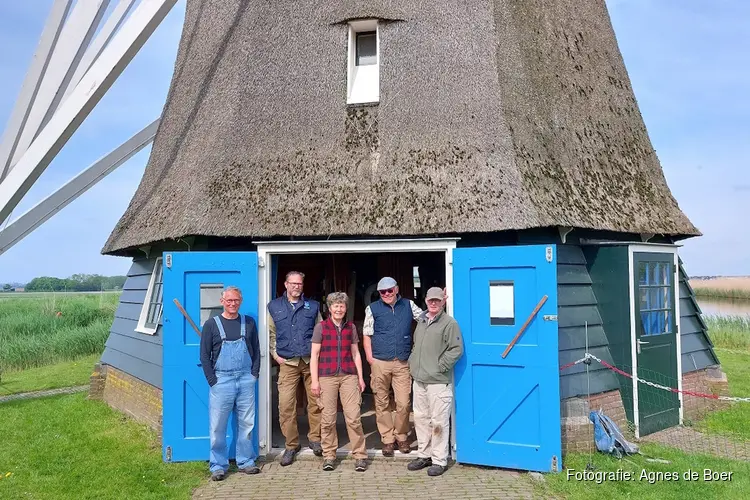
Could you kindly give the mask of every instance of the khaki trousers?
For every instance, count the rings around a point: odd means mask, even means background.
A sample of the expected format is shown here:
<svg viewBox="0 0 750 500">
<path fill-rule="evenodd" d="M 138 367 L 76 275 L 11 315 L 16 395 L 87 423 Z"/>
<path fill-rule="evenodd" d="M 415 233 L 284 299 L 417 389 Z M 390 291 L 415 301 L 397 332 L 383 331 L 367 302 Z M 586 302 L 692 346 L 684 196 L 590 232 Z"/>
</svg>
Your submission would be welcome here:
<svg viewBox="0 0 750 500">
<path fill-rule="evenodd" d="M 418 457 L 432 459 L 432 464 L 446 466 L 449 456 L 450 426 L 450 419 L 453 401 L 453 384 L 425 384 L 415 381 L 413 385 L 414 395 L 414 416 L 418 445 Z"/>
<path fill-rule="evenodd" d="M 371 387 L 374 393 L 374 399 L 377 425 L 383 444 L 394 444 L 394 440 L 406 441 L 409 430 L 409 406 L 412 380 L 407 362 L 398 360 L 386 361 L 375 359 L 371 367 Z M 391 386 L 393 387 L 396 409 L 395 422 L 389 408 L 390 390 Z"/>
<path fill-rule="evenodd" d="M 303 378 L 307 397 L 307 412 L 309 424 L 308 440 L 312 442 L 320 442 L 321 438 L 320 433 L 321 411 L 317 399 L 311 392 L 311 378 L 310 365 L 300 358 L 298 365 L 280 364 L 278 379 L 279 407 L 279 418 L 281 431 L 285 438 L 285 449 L 296 449 L 299 444 L 299 435 L 297 423 L 297 389 L 300 378 Z"/>
<path fill-rule="evenodd" d="M 365 444 L 365 438 L 360 418 L 361 394 L 358 385 L 358 379 L 356 375 L 346 374 L 339 374 L 332 376 L 323 376 L 319 378 L 321 390 L 320 403 L 322 407 L 321 431 L 323 454 L 325 459 L 335 459 L 338 446 L 338 439 L 336 426 L 338 403 L 340 397 L 352 454 L 355 459 L 367 459 L 367 454 Z"/>
</svg>

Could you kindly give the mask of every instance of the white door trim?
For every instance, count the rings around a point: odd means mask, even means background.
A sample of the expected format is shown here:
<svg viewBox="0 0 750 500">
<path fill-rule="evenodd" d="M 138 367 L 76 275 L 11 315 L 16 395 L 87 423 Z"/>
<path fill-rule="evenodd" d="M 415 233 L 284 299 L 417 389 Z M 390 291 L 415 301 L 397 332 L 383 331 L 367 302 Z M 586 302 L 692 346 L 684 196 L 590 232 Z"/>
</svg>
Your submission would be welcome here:
<svg viewBox="0 0 750 500">
<path fill-rule="evenodd" d="M 677 370 L 677 382 L 679 405 L 679 424 L 683 424 L 683 405 L 681 359 L 681 343 L 679 327 L 680 317 L 678 245 L 666 244 L 634 244 L 628 246 L 629 287 L 630 303 L 630 324 L 631 346 L 633 398 L 633 416 L 635 428 L 635 439 L 640 438 L 640 430 L 638 396 L 638 384 L 637 380 L 638 374 L 637 358 L 636 311 L 634 253 L 654 253 L 673 254 L 674 276 L 674 283 L 675 319 L 676 329 L 675 334 L 676 338 Z"/>
<path fill-rule="evenodd" d="M 261 354 L 261 366 L 259 379 L 258 414 L 259 454 L 263 456 L 276 451 L 271 448 L 273 427 L 272 423 L 271 386 L 271 364 L 268 354 L 269 334 L 266 322 L 266 307 L 271 298 L 271 257 L 275 255 L 288 254 L 365 253 L 393 253 L 427 251 L 445 252 L 446 288 L 448 292 L 446 310 L 450 312 L 453 308 L 453 298 L 451 293 L 453 286 L 452 261 L 452 252 L 459 238 L 415 238 L 411 239 L 347 240 L 252 242 L 257 246 L 258 262 L 258 312 L 259 335 Z M 455 430 L 453 425 L 451 441 L 455 444 Z M 452 420 L 455 422 L 455 413 Z"/>
</svg>

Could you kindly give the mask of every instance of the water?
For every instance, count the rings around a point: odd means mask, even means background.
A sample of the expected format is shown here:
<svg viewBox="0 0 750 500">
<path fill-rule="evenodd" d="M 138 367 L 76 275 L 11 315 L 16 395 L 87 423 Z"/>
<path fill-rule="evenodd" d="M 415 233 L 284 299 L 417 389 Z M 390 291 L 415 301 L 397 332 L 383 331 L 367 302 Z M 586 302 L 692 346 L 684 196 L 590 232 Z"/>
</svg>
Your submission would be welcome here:
<svg viewBox="0 0 750 500">
<path fill-rule="evenodd" d="M 712 315 L 719 316 L 740 316 L 750 318 L 750 300 L 724 299 L 710 298 L 698 298 L 697 301 L 702 311 L 704 316 Z"/>
</svg>

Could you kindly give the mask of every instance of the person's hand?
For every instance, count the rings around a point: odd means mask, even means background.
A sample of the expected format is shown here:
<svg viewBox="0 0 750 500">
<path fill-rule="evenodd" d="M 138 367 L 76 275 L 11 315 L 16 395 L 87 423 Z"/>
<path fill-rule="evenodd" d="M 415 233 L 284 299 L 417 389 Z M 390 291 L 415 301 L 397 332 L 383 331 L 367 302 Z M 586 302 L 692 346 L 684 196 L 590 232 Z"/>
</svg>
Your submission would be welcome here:
<svg viewBox="0 0 750 500">
<path fill-rule="evenodd" d="M 314 381 L 312 382 L 311 383 L 311 393 L 316 397 L 320 397 L 321 393 L 321 389 L 319 383 Z"/>
<path fill-rule="evenodd" d="M 275 358 L 276 362 L 280 365 L 284 364 L 286 360 L 286 359 L 281 357 L 277 355 Z"/>
<path fill-rule="evenodd" d="M 367 357 L 366 355 L 366 359 L 369 365 L 370 363 L 370 365 L 374 364 L 374 359 L 373 357 L 368 355 Z"/>
<path fill-rule="evenodd" d="M 363 379 L 364 378 L 359 378 L 359 380 L 358 380 L 360 392 L 364 392 L 365 388 L 365 383 Z"/>
</svg>

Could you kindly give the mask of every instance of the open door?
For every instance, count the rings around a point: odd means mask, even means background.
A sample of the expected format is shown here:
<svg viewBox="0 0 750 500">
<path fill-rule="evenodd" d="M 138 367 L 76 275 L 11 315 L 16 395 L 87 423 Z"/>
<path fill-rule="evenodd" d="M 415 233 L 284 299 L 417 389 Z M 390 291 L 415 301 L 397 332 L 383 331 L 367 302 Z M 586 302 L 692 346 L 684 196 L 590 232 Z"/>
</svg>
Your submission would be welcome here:
<svg viewBox="0 0 750 500">
<path fill-rule="evenodd" d="M 453 289 L 455 317 L 463 332 L 465 354 L 456 366 L 456 454 L 457 462 L 535 471 L 561 471 L 561 442 L 558 350 L 556 250 L 554 246 L 511 246 L 482 248 L 460 248 L 453 251 L 454 284 Z M 525 329 L 505 357 L 502 356 L 524 325 Z"/>
<path fill-rule="evenodd" d="M 208 384 L 202 371 L 199 352 L 200 337 L 180 311 L 174 301 L 178 300 L 199 329 L 209 318 L 221 313 L 223 309 L 219 302 L 222 290 L 227 286 L 238 286 L 244 295 L 240 313 L 250 316 L 258 323 L 258 281 L 257 254 L 253 252 L 173 252 L 164 254 L 163 261 L 164 290 L 163 301 L 163 460 L 171 461 L 209 460 Z M 236 434 L 236 420 L 232 417 L 228 426 L 228 442 L 234 451 L 234 440 L 232 436 Z M 258 424 L 256 411 L 255 447 L 257 452 L 258 440 Z"/>
</svg>

